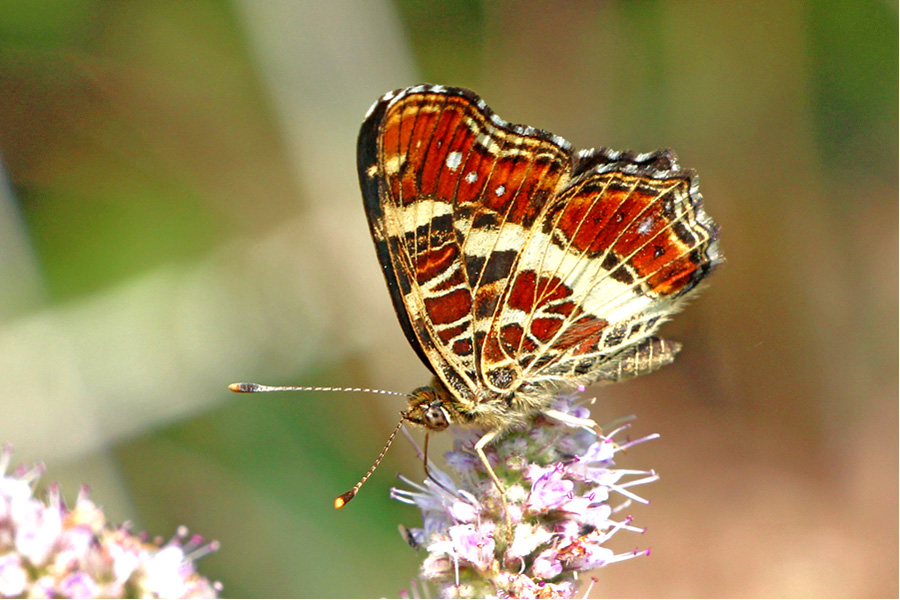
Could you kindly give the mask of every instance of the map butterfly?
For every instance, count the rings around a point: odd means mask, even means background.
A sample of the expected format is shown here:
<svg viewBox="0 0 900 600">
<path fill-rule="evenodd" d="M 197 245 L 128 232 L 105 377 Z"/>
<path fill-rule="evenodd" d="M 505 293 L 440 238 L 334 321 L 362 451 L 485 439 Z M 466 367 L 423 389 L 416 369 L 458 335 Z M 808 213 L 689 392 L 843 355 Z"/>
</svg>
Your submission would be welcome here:
<svg viewBox="0 0 900 600">
<path fill-rule="evenodd" d="M 475 448 L 493 476 L 483 449 L 492 439 L 535 413 L 547 412 L 558 391 L 598 382 L 612 382 L 647 373 L 672 361 L 680 346 L 653 336 L 661 324 L 679 309 L 722 258 L 718 248 L 718 228 L 703 209 L 695 172 L 680 168 L 672 150 L 638 154 L 605 148 L 576 151 L 561 137 L 531 127 L 506 123 L 469 89 L 422 85 L 387 93 L 370 108 L 358 138 L 358 171 L 367 218 L 395 309 L 407 339 L 434 377 L 430 385 L 413 391 L 403 419 L 439 431 L 451 424 L 477 426 L 487 432 Z"/>
</svg>

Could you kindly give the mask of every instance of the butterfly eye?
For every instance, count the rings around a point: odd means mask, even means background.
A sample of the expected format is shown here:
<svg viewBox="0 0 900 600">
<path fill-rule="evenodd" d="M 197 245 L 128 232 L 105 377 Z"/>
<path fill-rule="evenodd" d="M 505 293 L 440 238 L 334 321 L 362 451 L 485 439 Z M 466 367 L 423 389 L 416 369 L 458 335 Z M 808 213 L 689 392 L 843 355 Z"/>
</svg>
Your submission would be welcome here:
<svg viewBox="0 0 900 600">
<path fill-rule="evenodd" d="M 440 402 L 436 402 L 426 407 L 423 413 L 423 422 L 425 426 L 432 430 L 439 431 L 446 429 L 449 425 L 449 415 Z"/>
</svg>

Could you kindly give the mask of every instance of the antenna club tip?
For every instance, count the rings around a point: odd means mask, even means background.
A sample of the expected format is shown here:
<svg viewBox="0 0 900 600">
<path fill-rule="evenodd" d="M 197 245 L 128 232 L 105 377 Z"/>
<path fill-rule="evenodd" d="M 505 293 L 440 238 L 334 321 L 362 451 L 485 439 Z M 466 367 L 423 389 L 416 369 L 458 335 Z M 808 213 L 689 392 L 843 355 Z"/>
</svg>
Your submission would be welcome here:
<svg viewBox="0 0 900 600">
<path fill-rule="evenodd" d="M 228 386 L 232 392 L 243 393 L 247 393 L 256 391 L 257 386 L 256 384 L 239 382 L 241 383 L 233 383 Z"/>
<path fill-rule="evenodd" d="M 352 490 L 341 495 L 334 500 L 335 509 L 340 509 L 344 507 L 347 503 L 355 497 L 356 491 Z"/>
</svg>

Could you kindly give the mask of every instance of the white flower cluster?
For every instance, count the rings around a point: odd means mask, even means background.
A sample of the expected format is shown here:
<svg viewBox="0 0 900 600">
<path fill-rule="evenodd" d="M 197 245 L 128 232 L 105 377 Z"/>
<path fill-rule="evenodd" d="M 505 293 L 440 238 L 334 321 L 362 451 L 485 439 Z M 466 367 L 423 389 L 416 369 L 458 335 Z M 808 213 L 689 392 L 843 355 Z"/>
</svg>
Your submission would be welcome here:
<svg viewBox="0 0 900 600">
<path fill-rule="evenodd" d="M 11 474 L 7 473 L 12 453 L 11 447 L 7 446 L 0 451 L 0 597 L 56 598 L 215 598 L 222 587 L 195 573 L 193 560 L 217 549 L 217 542 L 205 543 L 197 536 L 190 536 L 183 527 L 175 538 L 164 544 L 157 540 L 150 542 L 131 533 L 127 526 L 108 528 L 103 511 L 88 499 L 86 487 L 82 489 L 73 508 L 65 507 L 57 485 L 50 486 L 48 500 L 44 502 L 34 497 L 33 487 L 41 472 L 41 468 L 17 469 Z"/>
<path fill-rule="evenodd" d="M 617 510 L 609 505 L 612 493 L 642 503 L 647 502 L 628 488 L 658 480 L 655 472 L 614 469 L 613 458 L 618 451 L 658 436 L 620 443 L 613 439 L 628 428 L 622 427 L 605 436 L 587 428 L 549 420 L 537 414 L 528 429 L 513 432 L 488 450 L 492 467 L 506 487 L 506 504 L 472 449 L 479 433 L 459 429 L 454 451 L 447 453 L 447 463 L 456 473 L 455 479 L 430 465 L 430 478 L 420 485 L 402 477 L 413 490 L 392 489 L 395 499 L 418 506 L 423 516 L 423 527 L 407 530 L 409 542 L 428 551 L 421 570 L 422 580 L 438 587 L 441 597 L 511 597 L 570 598 L 576 594 L 578 573 L 649 553 L 649 549 L 617 554 L 604 544 L 619 530 L 644 531 L 631 525 L 631 517 L 616 518 Z M 567 398 L 559 398 L 553 408 L 582 420 L 590 417 L 589 411 Z"/>
</svg>

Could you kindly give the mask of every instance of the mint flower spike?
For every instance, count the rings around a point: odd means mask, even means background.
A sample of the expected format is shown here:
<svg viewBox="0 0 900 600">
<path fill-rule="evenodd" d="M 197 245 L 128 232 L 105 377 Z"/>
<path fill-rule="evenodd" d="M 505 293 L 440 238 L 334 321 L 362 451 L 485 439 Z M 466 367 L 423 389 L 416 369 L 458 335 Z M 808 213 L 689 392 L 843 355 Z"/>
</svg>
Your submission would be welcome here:
<svg viewBox="0 0 900 600">
<path fill-rule="evenodd" d="M 392 498 L 418 507 L 424 520 L 421 528 L 401 529 L 409 542 L 427 552 L 419 573 L 422 586 L 445 598 L 490 597 L 572 598 L 577 592 L 578 573 L 648 554 L 650 549 L 618 553 L 604 545 L 619 531 L 641 533 L 645 530 L 633 525 L 631 516 L 616 516 L 633 502 L 650 503 L 632 489 L 659 479 L 653 470 L 616 469 L 612 458 L 635 445 L 657 438 L 656 433 L 636 440 L 617 439 L 631 428 L 627 422 L 604 436 L 594 429 L 535 414 L 526 428 L 510 432 L 486 450 L 492 467 L 505 486 L 509 516 L 507 520 L 500 494 L 473 449 L 482 432 L 456 428 L 454 450 L 445 455 L 451 475 L 429 463 L 430 478 L 419 484 L 399 475 L 406 488 L 392 488 Z M 590 418 L 590 412 L 572 397 L 562 396 L 553 403 L 552 412 L 574 416 L 573 422 Z M 614 502 L 619 495 L 625 502 Z"/>
<path fill-rule="evenodd" d="M 110 527 L 102 510 L 88 498 L 88 487 L 82 487 L 72 508 L 65 507 L 58 484 L 50 484 L 46 502 L 34 497 L 33 488 L 43 471 L 42 465 L 28 469 L 19 466 L 10 475 L 8 471 L 13 451 L 11 445 L 5 445 L 0 452 L 0 597 L 64 598 L 215 598 L 222 588 L 218 582 L 212 582 L 196 573 L 194 565 L 195 560 L 218 549 L 218 542 L 206 542 L 199 536 L 190 534 L 186 527 L 180 527 L 173 538 L 164 543 L 161 537 L 149 542 L 146 535 L 134 535 L 127 524 L 116 528 Z"/>
</svg>

